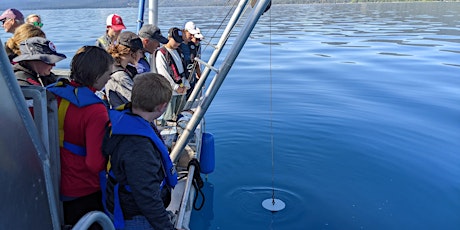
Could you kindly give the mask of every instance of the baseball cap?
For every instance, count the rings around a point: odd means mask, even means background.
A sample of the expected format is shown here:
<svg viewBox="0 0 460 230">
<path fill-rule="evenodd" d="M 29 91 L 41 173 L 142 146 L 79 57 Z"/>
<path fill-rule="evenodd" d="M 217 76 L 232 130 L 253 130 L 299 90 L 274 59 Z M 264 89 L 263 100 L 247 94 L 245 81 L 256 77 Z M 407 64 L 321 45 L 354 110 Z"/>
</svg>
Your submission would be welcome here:
<svg viewBox="0 0 460 230">
<path fill-rule="evenodd" d="M 182 35 L 182 31 L 178 28 L 177 27 L 173 27 L 172 29 L 171 27 L 168 33 L 168 37 L 172 37 L 177 43 L 182 43 L 183 41 Z"/>
<path fill-rule="evenodd" d="M 24 16 L 23 15 L 19 10 L 12 8 L 6 10 L 1 14 L 0 19 L 1 20 L 3 20 L 7 18 L 14 19 L 22 21 L 24 20 Z"/>
<path fill-rule="evenodd" d="M 198 28 L 196 28 L 197 34 L 196 32 L 193 36 L 196 38 L 200 39 L 200 40 L 204 39 L 204 37 L 201 33 L 200 29 Z"/>
<path fill-rule="evenodd" d="M 197 33 L 196 26 L 194 23 L 195 22 L 190 21 L 186 23 L 184 27 L 184 29 L 191 33 L 191 34 L 195 34 Z"/>
<path fill-rule="evenodd" d="M 50 41 L 45 38 L 39 37 L 33 37 L 20 42 L 20 50 L 21 54 L 12 60 L 16 62 L 31 60 L 40 60 L 48 64 L 53 64 L 59 62 L 67 57 L 63 54 L 57 52 L 54 44 Z"/>
<path fill-rule="evenodd" d="M 135 34 L 135 33 L 128 31 L 127 31 L 120 33 L 117 40 L 117 44 L 123 45 L 129 47 L 131 50 L 136 51 L 140 49 L 144 50 L 143 49 L 143 45 L 141 40 L 138 35 Z"/>
<path fill-rule="evenodd" d="M 161 33 L 160 29 L 156 26 L 151 24 L 146 24 L 142 26 L 142 27 L 139 31 L 139 37 L 151 39 L 156 40 L 163 44 L 166 44 L 168 41 L 168 39 L 164 37 Z"/>
<path fill-rule="evenodd" d="M 111 27 L 113 30 L 118 31 L 125 29 L 126 29 L 125 25 L 123 23 L 122 19 L 119 15 L 115 14 L 110 14 L 107 18 L 106 23 L 107 27 Z"/>
</svg>

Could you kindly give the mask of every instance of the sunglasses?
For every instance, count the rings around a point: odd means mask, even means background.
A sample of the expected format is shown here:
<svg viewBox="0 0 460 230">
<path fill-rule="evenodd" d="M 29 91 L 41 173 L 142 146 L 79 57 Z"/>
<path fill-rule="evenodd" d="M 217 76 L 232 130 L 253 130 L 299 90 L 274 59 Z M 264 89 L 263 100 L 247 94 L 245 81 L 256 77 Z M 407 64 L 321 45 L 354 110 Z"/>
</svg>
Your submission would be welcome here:
<svg viewBox="0 0 460 230">
<path fill-rule="evenodd" d="M 44 24 L 40 22 L 32 22 L 31 24 L 33 25 L 41 28 Z"/>
<path fill-rule="evenodd" d="M 1 21 L 2 25 L 4 25 L 9 19 L 10 21 L 10 18 L 6 18 L 2 20 Z"/>
</svg>

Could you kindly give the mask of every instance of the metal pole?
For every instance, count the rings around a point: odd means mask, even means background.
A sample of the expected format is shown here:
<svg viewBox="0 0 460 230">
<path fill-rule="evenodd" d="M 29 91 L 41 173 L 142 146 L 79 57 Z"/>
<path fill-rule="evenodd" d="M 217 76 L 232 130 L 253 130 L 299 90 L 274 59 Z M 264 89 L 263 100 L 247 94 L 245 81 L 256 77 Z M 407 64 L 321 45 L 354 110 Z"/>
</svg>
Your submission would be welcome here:
<svg viewBox="0 0 460 230">
<path fill-rule="evenodd" d="M 200 78 L 196 84 L 194 89 L 190 95 L 184 107 L 185 110 L 190 109 L 198 95 L 206 80 L 211 70 L 208 66 L 213 66 L 215 63 L 221 52 L 223 47 L 227 41 L 230 33 L 237 22 L 240 18 L 244 9 L 246 4 L 247 4 L 248 0 L 241 0 L 238 5 L 233 14 L 222 35 L 221 36 L 216 48 L 210 58 L 207 65 L 206 64 L 204 70 L 202 73 Z"/>
<path fill-rule="evenodd" d="M 237 37 L 226 58 L 224 59 L 223 64 L 218 74 L 214 78 L 204 96 L 201 104 L 194 113 L 191 119 L 184 130 L 181 136 L 176 143 L 175 146 L 170 155 L 173 162 L 176 162 L 179 158 L 182 151 L 185 147 L 191 134 L 196 128 L 203 117 L 226 77 L 230 69 L 247 40 L 260 17 L 264 12 L 271 0 L 260 0 L 257 4 Z"/>
<path fill-rule="evenodd" d="M 145 0 L 139 0 L 138 12 L 137 29 L 137 33 L 138 33 L 143 24 L 144 16 L 144 12 Z"/>
<path fill-rule="evenodd" d="M 158 7 L 159 5 L 158 0 L 149 0 L 149 24 L 150 24 L 158 26 Z"/>
</svg>

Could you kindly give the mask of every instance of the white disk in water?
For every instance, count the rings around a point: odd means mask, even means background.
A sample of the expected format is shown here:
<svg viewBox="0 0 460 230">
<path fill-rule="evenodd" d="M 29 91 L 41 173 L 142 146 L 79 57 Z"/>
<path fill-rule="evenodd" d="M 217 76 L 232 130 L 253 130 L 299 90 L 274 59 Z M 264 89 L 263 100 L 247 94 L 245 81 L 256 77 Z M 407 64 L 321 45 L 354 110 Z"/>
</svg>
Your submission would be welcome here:
<svg viewBox="0 0 460 230">
<path fill-rule="evenodd" d="M 282 201 L 278 199 L 274 199 L 270 198 L 268 199 L 267 199 L 262 202 L 262 206 L 266 209 L 270 211 L 275 212 L 283 210 L 285 207 L 285 203 Z"/>
</svg>

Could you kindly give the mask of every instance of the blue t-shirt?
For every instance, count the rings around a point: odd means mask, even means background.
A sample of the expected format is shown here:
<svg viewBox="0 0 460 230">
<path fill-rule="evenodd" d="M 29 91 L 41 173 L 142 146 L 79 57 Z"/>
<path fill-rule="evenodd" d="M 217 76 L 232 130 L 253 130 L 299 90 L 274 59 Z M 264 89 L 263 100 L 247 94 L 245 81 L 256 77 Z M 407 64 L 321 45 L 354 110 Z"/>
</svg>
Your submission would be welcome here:
<svg viewBox="0 0 460 230">
<path fill-rule="evenodd" d="M 191 52 L 190 48 L 187 44 L 181 43 L 180 46 L 180 48 L 184 56 L 184 59 L 188 65 L 191 61 Z"/>
<path fill-rule="evenodd" d="M 151 70 L 150 65 L 146 59 L 147 58 L 141 58 L 138 63 L 136 67 L 138 74 L 148 72 L 152 71 Z"/>
</svg>

